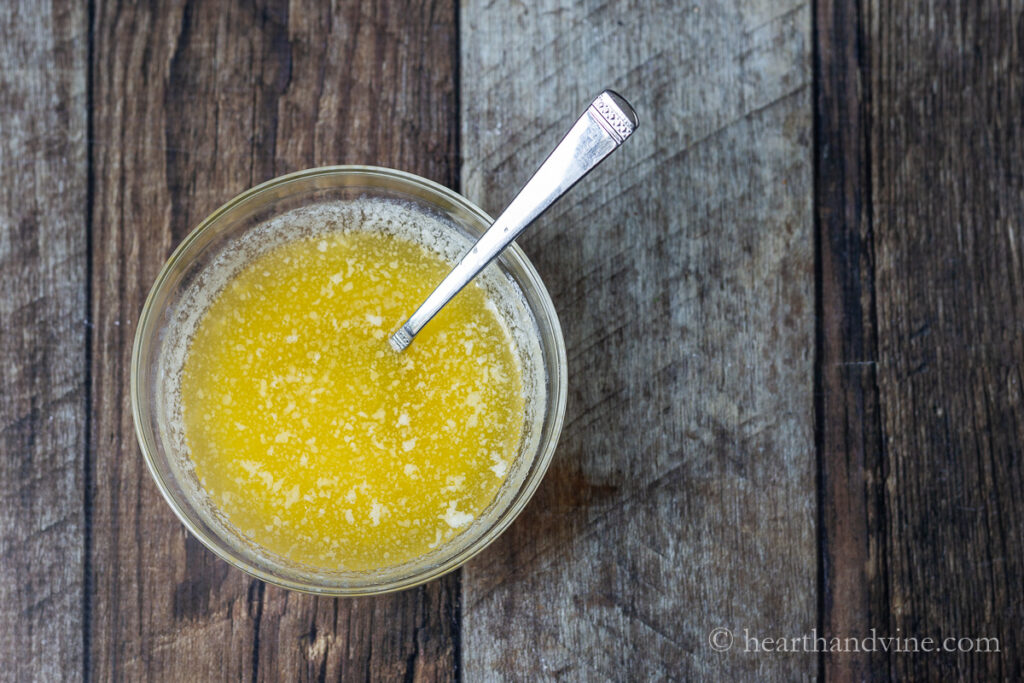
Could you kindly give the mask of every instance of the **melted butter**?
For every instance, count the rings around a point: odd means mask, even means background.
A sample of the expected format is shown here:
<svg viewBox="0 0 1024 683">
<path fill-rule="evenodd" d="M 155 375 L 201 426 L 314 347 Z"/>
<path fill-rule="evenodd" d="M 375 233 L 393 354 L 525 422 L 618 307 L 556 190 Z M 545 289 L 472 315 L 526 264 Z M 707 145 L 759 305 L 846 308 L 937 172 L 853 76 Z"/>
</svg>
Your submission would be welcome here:
<svg viewBox="0 0 1024 683">
<path fill-rule="evenodd" d="M 237 274 L 203 315 L 190 346 L 182 376 L 182 401 L 186 438 L 201 484 L 233 524 L 255 542 L 290 559 L 318 567 L 363 570 L 395 564 L 426 554 L 464 530 L 493 500 L 518 449 L 523 425 L 522 373 L 510 336 L 480 287 L 471 283 L 430 323 L 402 355 L 391 350 L 387 335 L 412 311 L 451 268 L 443 259 L 417 243 L 376 232 L 338 232 L 285 244 L 260 257 Z"/>
</svg>

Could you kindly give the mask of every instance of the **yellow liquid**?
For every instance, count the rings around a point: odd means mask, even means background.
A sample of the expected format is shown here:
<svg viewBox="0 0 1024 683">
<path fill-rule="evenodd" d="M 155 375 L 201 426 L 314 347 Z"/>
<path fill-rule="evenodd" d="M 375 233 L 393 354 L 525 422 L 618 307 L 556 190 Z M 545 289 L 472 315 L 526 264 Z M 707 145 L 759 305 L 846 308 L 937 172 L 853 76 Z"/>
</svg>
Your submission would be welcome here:
<svg viewBox="0 0 1024 683">
<path fill-rule="evenodd" d="M 522 372 L 508 332 L 480 287 L 472 283 L 439 313 L 402 355 L 389 347 L 387 336 L 417 306 L 449 270 L 451 265 L 419 244 L 382 233 L 339 231 L 283 244 L 255 260 L 234 277 L 200 320 L 186 357 L 181 386 L 185 434 L 200 482 L 231 522 L 255 542 L 290 559 L 322 568 L 364 570 L 396 564 L 426 554 L 463 530 L 493 501 L 517 452 L 523 428 Z"/>
</svg>

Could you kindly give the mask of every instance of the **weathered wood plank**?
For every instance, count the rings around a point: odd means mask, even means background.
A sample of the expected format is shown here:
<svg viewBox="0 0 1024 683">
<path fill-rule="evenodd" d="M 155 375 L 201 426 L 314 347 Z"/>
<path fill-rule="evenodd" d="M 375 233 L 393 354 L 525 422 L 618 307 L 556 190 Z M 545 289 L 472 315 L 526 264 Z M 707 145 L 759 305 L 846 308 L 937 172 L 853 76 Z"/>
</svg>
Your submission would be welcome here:
<svg viewBox="0 0 1024 683">
<path fill-rule="evenodd" d="M 255 7 L 209 3 L 124 6 L 100 2 L 95 15 L 95 175 L 93 311 L 93 453 L 92 672 L 98 679 L 200 680 L 250 678 L 254 680 L 393 677 L 442 678 L 454 676 L 458 657 L 458 575 L 387 598 L 341 601 L 320 599 L 273 589 L 230 568 L 186 535 L 153 486 L 136 446 L 128 400 L 129 357 L 136 318 L 153 279 L 172 246 L 206 214 L 244 188 L 285 172 L 326 163 L 372 163 L 408 169 L 450 185 L 456 183 L 457 134 L 454 74 L 455 11 L 450 2 L 362 3 L 332 7 L 319 3 L 260 3 Z"/>
<path fill-rule="evenodd" d="M 1024 565 L 1024 406 L 1024 234 L 1024 3 L 992 1 L 926 4 L 866 2 L 863 22 L 868 26 L 872 258 L 877 306 L 877 377 L 883 436 L 885 515 L 877 543 L 886 561 L 890 614 L 887 631 L 921 637 L 998 637 L 1000 653 L 892 655 L 889 670 L 899 680 L 1020 680 L 1024 674 L 1024 601 L 1020 600 Z"/>
<path fill-rule="evenodd" d="M 9 7 L 0 13 L 0 190 L 0 494 L 0 678 L 7 680 L 74 680 L 82 677 L 83 543 L 84 538 L 82 458 L 86 439 L 86 234 L 87 20 L 83 4 L 35 3 Z"/>
<path fill-rule="evenodd" d="M 867 637 L 875 627 L 879 635 L 889 636 L 886 558 L 880 545 L 885 513 L 884 496 L 883 451 L 877 378 L 876 308 L 870 214 L 871 208 L 868 130 L 867 28 L 860 4 L 819 0 L 815 4 L 816 154 L 816 211 L 819 278 L 816 397 L 820 429 L 818 439 L 821 509 L 821 619 L 818 631 L 827 637 Z M 822 653 L 825 678 L 845 681 L 878 680 L 888 674 L 888 656 L 884 652 Z"/>
<path fill-rule="evenodd" d="M 466 194 L 496 212 L 528 176 L 586 102 L 605 86 L 618 87 L 637 107 L 642 125 L 634 138 L 521 241 L 552 292 L 566 334 L 571 385 L 566 427 L 554 463 L 535 499 L 507 535 L 464 570 L 464 668 L 466 677 L 654 679 L 792 679 L 795 671 L 817 672 L 815 656 L 745 653 L 743 635 L 798 637 L 816 624 L 815 473 L 813 427 L 813 263 L 810 8 L 798 2 L 649 3 L 563 3 L 549 2 L 494 6 L 472 3 L 463 8 L 461 64 L 463 177 Z M 707 635 L 715 627 L 731 628 L 737 638 L 732 652 L 713 652 Z"/>
</svg>

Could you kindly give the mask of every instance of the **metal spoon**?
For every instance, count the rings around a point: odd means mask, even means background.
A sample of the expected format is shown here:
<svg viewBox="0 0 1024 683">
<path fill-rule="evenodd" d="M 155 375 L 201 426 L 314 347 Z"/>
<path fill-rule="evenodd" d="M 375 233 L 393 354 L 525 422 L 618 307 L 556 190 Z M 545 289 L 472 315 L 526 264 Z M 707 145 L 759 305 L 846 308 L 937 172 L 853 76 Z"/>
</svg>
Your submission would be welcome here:
<svg viewBox="0 0 1024 683">
<path fill-rule="evenodd" d="M 636 129 L 638 121 L 635 111 L 625 99 L 611 90 L 605 90 L 594 100 L 519 193 L 470 250 L 411 316 L 389 339 L 392 346 L 398 353 L 407 348 L 414 338 L 436 313 L 537 218 L 585 175 L 622 144 Z"/>
</svg>

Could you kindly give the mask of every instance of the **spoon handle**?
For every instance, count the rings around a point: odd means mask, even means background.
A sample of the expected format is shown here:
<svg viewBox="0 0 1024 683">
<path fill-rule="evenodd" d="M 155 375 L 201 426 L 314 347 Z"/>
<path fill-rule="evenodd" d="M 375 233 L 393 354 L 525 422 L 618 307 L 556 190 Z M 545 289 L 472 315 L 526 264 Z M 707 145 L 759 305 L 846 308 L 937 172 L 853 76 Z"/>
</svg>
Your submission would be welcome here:
<svg viewBox="0 0 1024 683">
<path fill-rule="evenodd" d="M 628 138 L 635 130 L 638 122 L 635 112 L 626 100 L 612 90 L 605 90 L 591 104 L 509 205 L 409 319 L 391 336 L 390 341 L 396 351 L 403 351 L 425 324 L 472 279 L 549 207 Z"/>
</svg>

